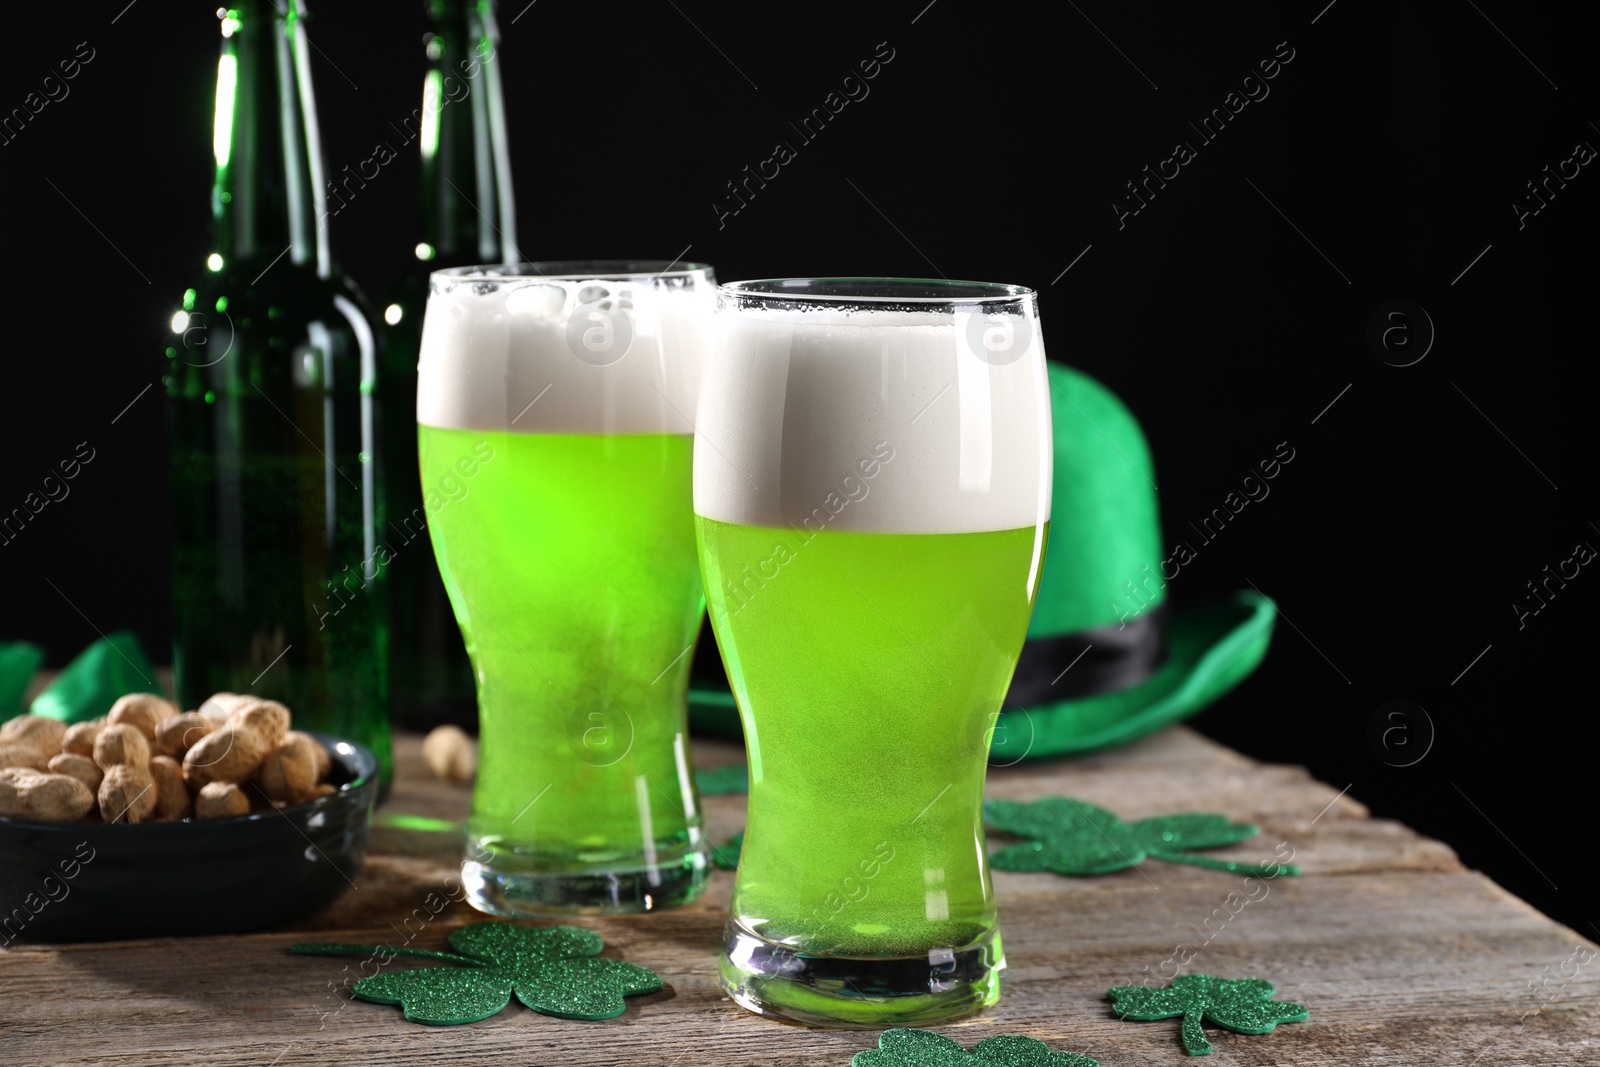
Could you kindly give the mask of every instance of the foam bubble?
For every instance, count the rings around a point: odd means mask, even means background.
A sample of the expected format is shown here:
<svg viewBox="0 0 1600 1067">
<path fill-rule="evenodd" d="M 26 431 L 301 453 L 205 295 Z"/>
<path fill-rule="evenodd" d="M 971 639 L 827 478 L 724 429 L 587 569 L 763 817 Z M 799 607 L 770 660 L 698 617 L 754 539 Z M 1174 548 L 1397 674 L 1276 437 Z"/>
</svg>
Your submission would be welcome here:
<svg viewBox="0 0 1600 1067">
<path fill-rule="evenodd" d="M 600 434 L 691 433 L 714 304 L 713 288 L 658 288 L 643 280 L 465 278 L 435 281 L 425 316 L 419 361 L 417 421 L 425 426 L 493 431 Z"/>
<path fill-rule="evenodd" d="M 733 523 L 865 531 L 957 533 L 1018 529 L 1049 518 L 1052 428 L 1043 347 L 1036 318 L 824 309 L 817 311 L 748 311 L 717 316 L 715 352 L 707 366 L 695 451 L 694 506 L 700 516 Z"/>
</svg>

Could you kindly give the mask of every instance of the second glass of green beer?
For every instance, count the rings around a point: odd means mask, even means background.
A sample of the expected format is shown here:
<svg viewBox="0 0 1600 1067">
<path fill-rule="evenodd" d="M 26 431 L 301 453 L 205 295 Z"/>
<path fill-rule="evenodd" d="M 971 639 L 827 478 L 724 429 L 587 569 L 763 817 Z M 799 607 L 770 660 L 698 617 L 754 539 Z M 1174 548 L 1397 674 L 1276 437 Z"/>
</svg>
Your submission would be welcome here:
<svg viewBox="0 0 1600 1067">
<path fill-rule="evenodd" d="M 881 1028 L 935 1022 L 975 1011 L 997 1000 L 1003 959 L 982 830 L 982 794 L 990 734 L 1024 639 L 1042 566 L 1050 516 L 1051 422 L 1034 292 L 1006 285 L 881 279 L 749 281 L 722 286 L 697 428 L 694 494 L 699 549 L 712 621 L 742 718 L 750 765 L 748 825 L 725 933 L 721 983 L 734 999 L 752 1011 L 815 1025 Z"/>
<path fill-rule="evenodd" d="M 477 677 L 481 751 L 462 880 L 480 910 L 510 916 L 646 911 L 682 904 L 702 892 L 709 868 L 687 746 L 685 697 L 692 649 L 703 609 L 691 511 L 692 425 L 714 298 L 712 270 L 696 264 L 571 262 L 452 269 L 433 273 L 420 350 L 417 419 L 426 526 Z"/>
</svg>

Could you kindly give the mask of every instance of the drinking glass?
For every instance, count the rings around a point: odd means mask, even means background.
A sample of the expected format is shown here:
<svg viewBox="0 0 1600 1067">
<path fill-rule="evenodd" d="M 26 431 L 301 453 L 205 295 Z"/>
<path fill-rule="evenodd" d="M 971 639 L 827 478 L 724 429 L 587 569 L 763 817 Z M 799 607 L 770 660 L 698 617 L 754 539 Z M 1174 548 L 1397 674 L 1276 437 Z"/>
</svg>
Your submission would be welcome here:
<svg viewBox="0 0 1600 1067">
<path fill-rule="evenodd" d="M 925 280 L 826 278 L 749 281 L 721 286 L 696 435 L 694 495 L 698 547 L 711 618 L 744 726 L 750 772 L 748 822 L 720 960 L 721 983 L 734 999 L 752 1011 L 816 1025 L 878 1028 L 934 1022 L 972 1012 L 997 1000 L 1003 959 L 984 844 L 981 807 L 988 742 L 1028 626 L 1047 541 L 1052 451 L 1048 387 L 1034 291 L 1009 285 Z"/>
<path fill-rule="evenodd" d="M 458 268 L 433 273 L 421 341 L 417 414 L 423 510 L 391 521 L 426 526 L 475 673 L 480 727 L 480 759 L 462 871 L 469 898 L 481 911 L 512 916 L 647 911 L 684 903 L 701 893 L 710 869 L 687 747 L 686 693 L 692 649 L 703 610 L 691 511 L 692 425 L 714 300 L 713 270 L 705 265 L 634 262 L 565 262 Z"/>
</svg>

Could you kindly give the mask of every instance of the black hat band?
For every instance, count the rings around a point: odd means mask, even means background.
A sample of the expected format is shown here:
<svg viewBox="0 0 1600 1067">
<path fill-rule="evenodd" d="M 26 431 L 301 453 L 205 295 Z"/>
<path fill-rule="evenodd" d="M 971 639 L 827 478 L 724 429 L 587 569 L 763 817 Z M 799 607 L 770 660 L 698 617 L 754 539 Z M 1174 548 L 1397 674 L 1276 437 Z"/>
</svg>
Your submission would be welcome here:
<svg viewBox="0 0 1600 1067">
<path fill-rule="evenodd" d="M 1002 711 L 1010 711 L 1130 688 L 1146 680 L 1166 659 L 1167 606 L 1164 602 L 1123 623 L 1088 629 L 1065 635 L 1031 639 L 1024 643 Z"/>
</svg>

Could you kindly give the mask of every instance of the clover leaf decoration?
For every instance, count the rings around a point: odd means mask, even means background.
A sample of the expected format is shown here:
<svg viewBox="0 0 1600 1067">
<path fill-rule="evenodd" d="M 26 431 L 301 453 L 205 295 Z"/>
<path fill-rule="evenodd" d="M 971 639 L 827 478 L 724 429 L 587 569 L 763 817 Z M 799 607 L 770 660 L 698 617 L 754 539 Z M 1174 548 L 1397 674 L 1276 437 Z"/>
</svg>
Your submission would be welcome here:
<svg viewBox="0 0 1600 1067">
<path fill-rule="evenodd" d="M 1079 1054 L 1052 1050 L 1044 1042 L 1028 1037 L 1012 1035 L 995 1036 L 979 1041 L 970 1052 L 951 1039 L 926 1030 L 903 1028 L 895 1028 L 882 1032 L 877 1049 L 860 1051 L 851 1059 L 851 1067 L 1099 1067 L 1098 1061 Z"/>
<path fill-rule="evenodd" d="M 1223 815 L 1200 813 L 1168 815 L 1127 823 L 1111 812 L 1082 800 L 1061 796 L 1030 802 L 995 800 L 985 803 L 985 821 L 994 829 L 1031 840 L 1001 848 L 989 856 L 993 868 L 1016 871 L 1048 871 L 1077 876 L 1104 874 L 1139 864 L 1145 857 L 1261 877 L 1300 873 L 1294 865 L 1228 861 L 1197 855 L 1188 850 L 1232 845 L 1259 833 L 1258 826 L 1233 822 Z"/>
<path fill-rule="evenodd" d="M 744 833 L 740 832 L 723 845 L 712 847 L 712 862 L 717 868 L 729 870 L 736 870 L 742 851 Z"/>
<path fill-rule="evenodd" d="M 1190 1055 L 1207 1055 L 1213 1050 L 1203 1031 L 1202 1020 L 1238 1033 L 1255 1035 L 1271 1033 L 1278 1024 L 1305 1021 L 1310 1014 L 1304 1005 L 1270 1000 L 1276 987 L 1261 978 L 1225 979 L 1202 974 L 1177 976 L 1166 988 L 1154 989 L 1143 986 L 1114 987 L 1108 990 L 1114 1012 L 1123 1018 L 1145 1021 L 1182 1016 L 1181 1037 L 1184 1049 Z"/>
<path fill-rule="evenodd" d="M 695 778 L 698 791 L 702 796 L 739 794 L 748 793 L 749 787 L 748 767 L 744 764 L 740 763 L 695 771 Z"/>
<path fill-rule="evenodd" d="M 448 939 L 456 954 L 376 945 L 309 943 L 291 945 L 291 953 L 323 955 L 387 955 L 439 960 L 456 966 L 377 974 L 354 983 L 353 996 L 376 1003 L 401 1005 L 406 1020 L 433 1025 L 450 1025 L 485 1020 L 507 1007 L 513 994 L 530 1009 L 545 1015 L 578 1020 L 598 1020 L 618 1016 L 625 1010 L 624 997 L 661 990 L 661 976 L 641 966 L 620 960 L 596 958 L 605 945 L 599 933 L 572 926 L 533 928 L 514 923 L 490 921 L 466 925 L 454 931 Z"/>
</svg>

